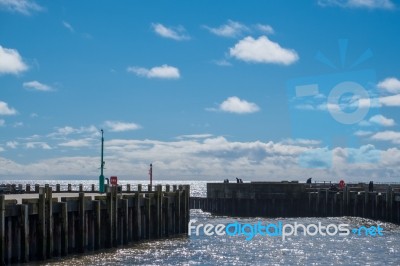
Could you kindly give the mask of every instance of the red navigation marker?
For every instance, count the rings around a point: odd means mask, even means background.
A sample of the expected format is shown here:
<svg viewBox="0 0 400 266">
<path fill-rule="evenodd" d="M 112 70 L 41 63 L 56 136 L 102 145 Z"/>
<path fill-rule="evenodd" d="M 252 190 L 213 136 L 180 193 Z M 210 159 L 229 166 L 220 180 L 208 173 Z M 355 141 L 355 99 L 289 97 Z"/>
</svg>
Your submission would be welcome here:
<svg viewBox="0 0 400 266">
<path fill-rule="evenodd" d="M 117 184 L 117 180 L 118 180 L 117 176 L 112 176 L 111 175 L 110 180 L 111 185 L 116 186 Z"/>
</svg>

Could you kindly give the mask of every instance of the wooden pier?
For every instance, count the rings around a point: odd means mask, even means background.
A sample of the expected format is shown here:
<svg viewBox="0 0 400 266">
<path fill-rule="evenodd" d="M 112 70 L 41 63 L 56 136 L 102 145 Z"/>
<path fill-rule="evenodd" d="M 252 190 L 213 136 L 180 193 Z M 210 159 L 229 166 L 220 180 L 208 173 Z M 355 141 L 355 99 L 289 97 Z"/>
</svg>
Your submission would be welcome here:
<svg viewBox="0 0 400 266">
<path fill-rule="evenodd" d="M 190 208 L 195 209 L 200 209 L 218 215 L 222 215 L 238 217 L 327 217 L 350 216 L 360 217 L 400 224 L 400 185 L 380 184 L 374 186 L 374 191 L 369 192 L 368 184 L 360 183 L 346 185 L 343 190 L 337 191 L 333 191 L 329 188 L 329 184 L 309 184 L 294 182 L 254 182 L 250 183 L 207 183 L 207 198 L 192 197 L 190 200 Z"/>
<path fill-rule="evenodd" d="M 142 191 L 142 185 L 138 185 L 136 191 L 132 190 L 129 184 L 123 192 L 117 187 L 109 187 L 107 193 L 103 194 L 84 192 L 81 185 L 75 197 L 53 196 L 53 187 L 46 185 L 45 187 L 35 186 L 34 190 L 27 186 L 26 199 L 23 195 L 14 195 L 23 198 L 21 204 L 16 203 L 18 199 L 6 199 L 5 195 L 0 195 L 0 264 L 8 264 L 40 260 L 114 247 L 120 246 L 146 239 L 155 239 L 188 233 L 190 185 L 164 185 L 148 186 L 146 191 Z M 58 184 L 55 191 L 62 193 Z M 66 192 L 73 192 L 70 185 Z M 7 194 L 7 198 L 15 196 Z M 37 198 L 31 198 L 27 196 L 37 196 Z"/>
</svg>

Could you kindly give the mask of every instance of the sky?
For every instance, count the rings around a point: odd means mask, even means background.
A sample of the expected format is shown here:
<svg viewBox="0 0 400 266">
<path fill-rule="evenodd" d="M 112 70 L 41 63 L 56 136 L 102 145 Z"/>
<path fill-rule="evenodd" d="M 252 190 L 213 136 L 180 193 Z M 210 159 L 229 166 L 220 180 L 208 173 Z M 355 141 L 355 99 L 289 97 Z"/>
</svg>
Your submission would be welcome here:
<svg viewBox="0 0 400 266">
<path fill-rule="evenodd" d="M 100 130 L 104 128 L 105 148 L 105 176 L 116 175 L 125 180 L 146 179 L 151 162 L 155 179 L 215 180 L 238 177 L 244 180 L 304 180 L 311 176 L 316 180 L 383 181 L 400 182 L 400 52 L 400 2 L 389 0 L 234 1 L 62 1 L 0 0 L 0 178 L 10 179 L 83 177 L 96 179 L 100 172 Z"/>
</svg>

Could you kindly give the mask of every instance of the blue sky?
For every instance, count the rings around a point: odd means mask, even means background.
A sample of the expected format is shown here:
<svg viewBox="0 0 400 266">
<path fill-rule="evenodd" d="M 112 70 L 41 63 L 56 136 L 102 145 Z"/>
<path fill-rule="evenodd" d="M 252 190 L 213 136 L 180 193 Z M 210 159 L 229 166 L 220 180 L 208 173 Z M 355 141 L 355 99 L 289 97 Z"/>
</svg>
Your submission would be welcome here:
<svg viewBox="0 0 400 266">
<path fill-rule="evenodd" d="M 0 175 L 7 177 L 59 177 L 67 175 L 97 177 L 99 169 L 99 129 L 105 129 L 107 175 L 118 175 L 129 179 L 146 178 L 148 165 L 153 162 L 155 175 L 161 178 L 210 179 L 239 176 L 249 179 L 304 179 L 309 175 L 321 180 L 344 178 L 356 180 L 385 179 L 396 182 L 400 175 L 400 131 L 399 127 L 400 87 L 400 68 L 399 2 L 387 0 L 242 1 L 52 1 L 0 0 Z M 333 95 L 341 83 L 344 87 L 345 93 Z"/>
</svg>

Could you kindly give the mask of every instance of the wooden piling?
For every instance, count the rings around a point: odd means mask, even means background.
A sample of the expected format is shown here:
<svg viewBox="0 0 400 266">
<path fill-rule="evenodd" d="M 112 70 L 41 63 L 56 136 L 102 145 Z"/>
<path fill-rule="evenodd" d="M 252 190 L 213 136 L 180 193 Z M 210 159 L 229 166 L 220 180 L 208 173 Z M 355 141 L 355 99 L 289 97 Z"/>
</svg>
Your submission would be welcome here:
<svg viewBox="0 0 400 266">
<path fill-rule="evenodd" d="M 57 257 L 75 253 L 81 253 L 108 247 L 123 245 L 142 239 L 153 239 L 185 232 L 189 215 L 189 187 L 181 186 L 174 192 L 170 192 L 168 187 L 164 193 L 161 185 L 157 185 L 149 191 L 142 192 L 140 185 L 134 194 L 121 196 L 117 192 L 117 187 L 111 187 L 107 196 L 96 196 L 96 200 L 89 200 L 82 191 L 78 197 L 62 197 L 60 202 L 53 198 L 53 188 L 47 185 L 38 189 L 39 199 L 23 199 L 22 204 L 18 205 L 16 200 L 10 200 L 6 201 L 4 195 L 0 195 L 0 265 L 4 264 L 42 260 L 55 256 Z M 54 190 L 58 192 L 60 186 L 56 185 Z"/>
<path fill-rule="evenodd" d="M 39 189 L 38 220 L 38 235 L 37 233 L 38 251 L 39 251 L 38 258 L 42 260 L 46 259 L 47 244 L 46 231 L 46 217 L 45 212 L 46 208 L 45 193 L 45 188 L 41 187 Z"/>
<path fill-rule="evenodd" d="M 4 195 L 0 195 L 0 264 L 4 265 L 5 263 L 5 221 L 6 223 L 5 216 L 5 197 Z"/>
<path fill-rule="evenodd" d="M 85 205 L 85 201 L 84 194 L 85 193 L 81 192 L 79 194 L 79 227 L 77 228 L 78 236 L 78 241 L 77 248 L 79 253 L 84 253 L 85 251 Z"/>
<path fill-rule="evenodd" d="M 53 217 L 52 208 L 53 210 L 52 203 L 52 188 L 47 185 L 45 187 L 46 200 L 45 198 L 46 208 L 45 206 L 46 225 L 47 235 L 46 233 L 47 241 L 46 245 L 47 249 L 47 258 L 52 258 L 54 249 L 53 242 Z"/>
<path fill-rule="evenodd" d="M 135 194 L 134 201 L 134 206 L 133 211 L 134 209 L 135 218 L 133 224 L 133 232 L 134 236 L 133 237 L 135 241 L 139 241 L 141 238 L 141 230 L 142 232 L 141 225 L 141 215 L 142 217 L 141 210 L 141 202 L 142 196 L 140 193 L 141 188 L 140 186 L 140 191 L 138 186 L 138 190 Z"/>
<path fill-rule="evenodd" d="M 94 240 L 94 249 L 96 250 L 100 249 L 101 243 L 101 206 L 100 201 L 96 200 L 94 200 L 93 203 L 93 210 L 95 222 L 94 223 L 94 235 L 95 233 Z"/>
<path fill-rule="evenodd" d="M 128 243 L 129 224 L 129 205 L 128 199 L 122 199 L 122 207 L 121 205 L 123 212 L 123 227 L 121 231 L 123 235 L 122 234 L 122 239 L 123 245 L 129 244 Z"/>
<path fill-rule="evenodd" d="M 21 261 L 24 262 L 28 262 L 29 260 L 29 214 L 29 210 L 28 205 L 22 204 L 20 207 L 21 214 L 20 215 L 21 219 L 22 233 L 22 240 Z"/>
<path fill-rule="evenodd" d="M 62 233 L 61 246 L 61 255 L 66 256 L 68 253 L 68 246 L 69 248 L 68 239 L 69 234 L 68 231 L 68 227 L 69 229 L 68 222 L 68 207 L 66 202 L 60 202 L 59 204 L 61 208 L 60 207 L 61 213 L 61 220 L 62 224 L 61 229 Z"/>
<path fill-rule="evenodd" d="M 155 202 L 155 210 L 156 214 L 155 221 L 155 237 L 159 238 L 163 234 L 161 233 L 162 225 L 162 213 L 161 215 L 162 207 L 162 185 L 158 184 L 156 187 Z"/>
<path fill-rule="evenodd" d="M 112 248 L 114 240 L 113 219 L 114 212 L 113 207 L 113 202 L 112 192 L 107 192 L 107 226 L 108 230 L 106 232 L 107 236 L 106 237 L 106 247 Z"/>
</svg>

